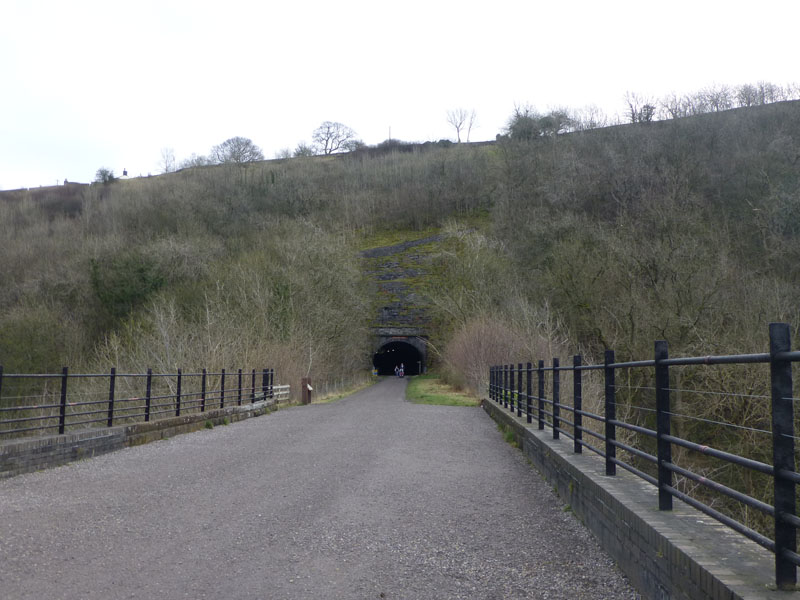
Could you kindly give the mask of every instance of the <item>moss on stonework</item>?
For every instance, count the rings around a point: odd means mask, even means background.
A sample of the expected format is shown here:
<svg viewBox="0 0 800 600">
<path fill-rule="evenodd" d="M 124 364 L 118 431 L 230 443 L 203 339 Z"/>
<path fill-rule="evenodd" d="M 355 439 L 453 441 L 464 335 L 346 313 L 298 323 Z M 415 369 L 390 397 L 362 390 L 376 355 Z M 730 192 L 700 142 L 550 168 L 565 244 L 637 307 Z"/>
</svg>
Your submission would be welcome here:
<svg viewBox="0 0 800 600">
<path fill-rule="evenodd" d="M 416 245 L 417 241 L 441 235 L 438 230 L 427 230 L 423 232 L 391 232 L 392 236 L 377 236 L 361 246 L 368 252 L 378 252 L 377 256 L 366 256 L 362 258 L 364 267 L 363 271 L 365 278 L 371 282 L 372 296 L 370 303 L 371 307 L 372 323 L 373 327 L 385 327 L 424 326 L 431 320 L 428 314 L 429 305 L 421 291 L 424 287 L 424 283 L 431 273 L 427 266 L 432 255 L 440 249 L 440 241 L 429 241 Z M 389 244 L 379 245 L 374 243 L 376 239 Z M 396 251 L 391 250 L 394 246 L 398 246 Z"/>
</svg>

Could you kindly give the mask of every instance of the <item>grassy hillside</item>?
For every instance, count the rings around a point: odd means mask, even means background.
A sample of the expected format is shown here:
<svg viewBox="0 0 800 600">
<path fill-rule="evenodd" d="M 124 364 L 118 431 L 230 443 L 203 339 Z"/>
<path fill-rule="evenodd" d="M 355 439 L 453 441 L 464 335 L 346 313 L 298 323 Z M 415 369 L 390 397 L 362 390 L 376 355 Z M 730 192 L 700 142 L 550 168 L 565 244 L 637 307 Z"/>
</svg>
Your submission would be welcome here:
<svg viewBox="0 0 800 600">
<path fill-rule="evenodd" d="M 797 325 L 797 311 L 790 300 L 798 280 L 797 237 L 800 220 L 800 103 L 793 102 L 677 120 L 611 128 L 504 150 L 503 155 L 503 189 L 494 203 L 495 237 L 504 240 L 513 263 L 526 271 L 527 295 L 550 300 L 575 341 L 593 347 L 609 346 L 639 355 L 648 353 L 651 338 L 666 338 L 681 352 L 736 351 L 752 347 L 753 334 L 769 320 L 788 320 Z"/>
</svg>

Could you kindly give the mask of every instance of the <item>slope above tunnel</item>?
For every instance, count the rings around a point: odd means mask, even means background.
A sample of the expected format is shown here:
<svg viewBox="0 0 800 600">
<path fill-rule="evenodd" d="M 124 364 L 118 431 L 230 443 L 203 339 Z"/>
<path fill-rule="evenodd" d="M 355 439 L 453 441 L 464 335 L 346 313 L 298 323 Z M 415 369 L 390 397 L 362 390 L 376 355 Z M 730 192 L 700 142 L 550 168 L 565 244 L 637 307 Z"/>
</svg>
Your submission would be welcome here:
<svg viewBox="0 0 800 600">
<path fill-rule="evenodd" d="M 403 363 L 407 374 L 412 375 L 426 370 L 428 357 L 427 344 L 431 319 L 429 302 L 421 291 L 424 279 L 428 276 L 430 258 L 445 237 L 442 233 L 386 245 L 378 246 L 361 251 L 365 275 L 371 283 L 371 327 L 373 331 L 373 365 L 380 375 L 393 375 L 395 366 Z"/>
</svg>

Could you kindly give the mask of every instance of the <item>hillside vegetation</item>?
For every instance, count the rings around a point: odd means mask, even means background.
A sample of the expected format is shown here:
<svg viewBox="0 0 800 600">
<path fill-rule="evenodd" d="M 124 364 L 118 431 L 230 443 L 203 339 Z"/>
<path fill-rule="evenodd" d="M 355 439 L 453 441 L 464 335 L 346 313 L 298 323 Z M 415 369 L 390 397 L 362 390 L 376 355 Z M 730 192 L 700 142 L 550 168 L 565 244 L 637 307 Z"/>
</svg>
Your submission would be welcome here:
<svg viewBox="0 0 800 600">
<path fill-rule="evenodd" d="M 86 369 L 107 367 L 110 362 L 127 368 L 273 364 L 292 376 L 309 371 L 322 380 L 351 377 L 369 367 L 370 300 L 364 293 L 358 251 L 393 230 L 395 239 L 413 239 L 418 231 L 444 231 L 449 234 L 433 257 L 434 272 L 424 290 L 435 309 L 433 338 L 439 360 L 451 366 L 452 375 L 474 385 L 491 354 L 577 349 L 592 353 L 610 346 L 625 356 L 648 357 L 654 338 L 669 339 L 673 353 L 735 352 L 762 349 L 766 322 L 778 319 L 798 324 L 796 304 L 800 223 L 800 104 L 787 102 L 700 116 L 523 139 L 505 138 L 492 145 L 392 145 L 340 155 L 188 169 L 164 176 L 93 185 L 60 200 L 61 191 L 0 196 L 1 269 L 0 276 L 0 361 L 8 371 L 51 371 L 65 364 Z M 469 348 L 481 356 L 462 356 Z"/>
</svg>

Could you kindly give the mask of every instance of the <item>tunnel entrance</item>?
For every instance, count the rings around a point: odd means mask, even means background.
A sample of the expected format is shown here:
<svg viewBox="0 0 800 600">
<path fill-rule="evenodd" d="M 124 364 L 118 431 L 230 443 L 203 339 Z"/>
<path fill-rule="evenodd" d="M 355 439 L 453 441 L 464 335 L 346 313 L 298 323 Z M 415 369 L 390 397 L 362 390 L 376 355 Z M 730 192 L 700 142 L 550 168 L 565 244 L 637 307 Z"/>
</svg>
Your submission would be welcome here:
<svg viewBox="0 0 800 600">
<path fill-rule="evenodd" d="M 423 357 L 419 350 L 409 343 L 401 341 L 392 341 L 380 347 L 373 357 L 373 365 L 380 376 L 393 375 L 395 367 L 403 364 L 404 370 L 406 376 L 419 374 L 421 369 L 424 369 L 424 362 Z"/>
</svg>

